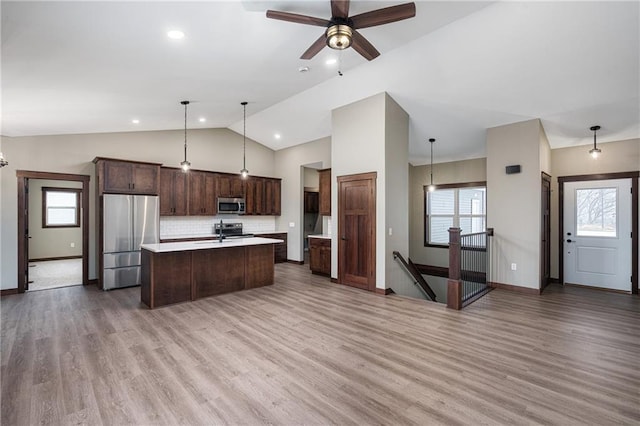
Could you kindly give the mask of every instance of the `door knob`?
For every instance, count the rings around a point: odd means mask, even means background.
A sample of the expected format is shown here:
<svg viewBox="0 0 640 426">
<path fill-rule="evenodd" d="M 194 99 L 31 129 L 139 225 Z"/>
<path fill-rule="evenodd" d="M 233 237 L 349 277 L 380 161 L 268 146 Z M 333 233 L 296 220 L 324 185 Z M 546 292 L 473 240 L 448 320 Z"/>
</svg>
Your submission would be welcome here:
<svg viewBox="0 0 640 426">
<path fill-rule="evenodd" d="M 573 241 L 571 239 L 567 239 L 566 241 L 567 243 L 571 243 Z"/>
<path fill-rule="evenodd" d="M 346 237 L 342 236 L 344 237 L 341 237 L 341 240 L 346 240 Z"/>
</svg>

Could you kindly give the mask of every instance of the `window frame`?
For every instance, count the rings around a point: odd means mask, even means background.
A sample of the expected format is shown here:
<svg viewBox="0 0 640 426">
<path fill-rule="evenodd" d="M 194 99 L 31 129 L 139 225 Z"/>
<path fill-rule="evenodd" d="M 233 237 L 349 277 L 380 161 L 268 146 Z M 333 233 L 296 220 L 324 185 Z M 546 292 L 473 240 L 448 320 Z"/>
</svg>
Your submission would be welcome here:
<svg viewBox="0 0 640 426">
<path fill-rule="evenodd" d="M 429 224 L 428 203 L 428 196 L 429 192 L 428 189 L 429 185 L 424 185 L 423 190 L 424 196 L 423 201 L 423 205 L 424 247 L 443 248 L 449 248 L 449 244 L 434 244 L 429 242 L 429 234 L 430 228 Z M 481 187 L 485 188 L 485 230 L 486 228 L 486 207 L 487 203 L 486 194 L 486 181 L 477 181 L 475 182 L 469 182 L 435 185 L 435 190 L 448 189 L 460 189 L 476 187 Z M 454 218 L 460 216 L 458 212 L 454 212 Z M 469 215 L 463 215 L 466 217 Z"/>
<path fill-rule="evenodd" d="M 81 226 L 80 218 L 81 203 L 80 205 L 82 189 L 78 188 L 50 187 L 42 187 L 42 228 L 76 228 Z M 47 212 L 49 207 L 47 205 L 47 192 L 58 192 L 75 193 L 75 223 L 73 224 L 52 225 L 47 223 Z"/>
</svg>

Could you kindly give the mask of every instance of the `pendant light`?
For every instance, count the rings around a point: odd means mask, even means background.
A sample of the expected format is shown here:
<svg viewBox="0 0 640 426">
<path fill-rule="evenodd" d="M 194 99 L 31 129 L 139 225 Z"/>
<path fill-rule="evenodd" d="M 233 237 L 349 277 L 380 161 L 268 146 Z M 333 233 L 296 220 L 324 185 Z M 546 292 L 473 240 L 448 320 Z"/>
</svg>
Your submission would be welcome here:
<svg viewBox="0 0 640 426">
<path fill-rule="evenodd" d="M 597 148 L 596 141 L 596 132 L 602 128 L 598 125 L 590 127 L 590 130 L 594 132 L 593 138 L 594 137 L 593 147 L 589 152 L 589 154 L 593 157 L 591 158 L 597 159 L 599 155 L 601 152 L 601 150 Z"/>
<path fill-rule="evenodd" d="M 435 185 L 433 183 L 433 144 L 435 143 L 435 139 L 434 138 L 430 138 L 429 140 L 430 144 L 430 164 L 431 162 L 430 171 L 430 184 L 428 187 L 428 191 L 432 193 L 435 189 Z"/>
<path fill-rule="evenodd" d="M 187 107 L 190 102 L 185 100 L 186 101 L 181 101 L 181 104 L 184 105 L 185 112 L 184 117 L 184 153 L 184 159 L 185 160 L 180 163 L 183 172 L 188 172 L 190 168 L 191 164 L 187 159 Z"/>
<path fill-rule="evenodd" d="M 240 172 L 242 178 L 245 179 L 249 176 L 249 172 L 246 167 L 246 106 L 249 102 L 244 101 L 240 103 L 243 107 L 243 124 L 244 122 L 243 129 L 243 167 L 241 171 Z"/>
</svg>

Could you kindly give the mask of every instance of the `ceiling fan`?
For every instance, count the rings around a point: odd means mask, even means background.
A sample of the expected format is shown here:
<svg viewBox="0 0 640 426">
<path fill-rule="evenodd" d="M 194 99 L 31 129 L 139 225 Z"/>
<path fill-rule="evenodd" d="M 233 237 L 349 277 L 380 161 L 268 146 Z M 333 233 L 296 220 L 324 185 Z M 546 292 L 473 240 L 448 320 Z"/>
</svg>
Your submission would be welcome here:
<svg viewBox="0 0 640 426">
<path fill-rule="evenodd" d="M 376 48 L 356 30 L 390 23 L 414 17 L 416 12 L 414 2 L 379 9 L 349 17 L 349 0 L 331 0 L 331 10 L 332 16 L 329 20 L 320 18 L 286 12 L 267 10 L 266 14 L 267 18 L 317 26 L 326 27 L 326 31 L 302 54 L 301 59 L 311 59 L 326 45 L 333 49 L 342 50 L 351 47 L 369 61 L 380 55 Z"/>
</svg>

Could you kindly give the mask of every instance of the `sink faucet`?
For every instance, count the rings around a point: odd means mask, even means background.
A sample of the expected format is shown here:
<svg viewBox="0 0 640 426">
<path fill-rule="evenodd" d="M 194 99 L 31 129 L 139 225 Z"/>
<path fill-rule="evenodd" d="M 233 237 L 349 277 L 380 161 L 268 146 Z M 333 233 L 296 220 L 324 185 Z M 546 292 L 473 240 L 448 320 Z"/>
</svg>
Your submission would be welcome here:
<svg viewBox="0 0 640 426">
<path fill-rule="evenodd" d="M 221 218 L 220 222 L 219 235 L 219 242 L 222 243 L 223 239 L 223 222 Z"/>
</svg>

